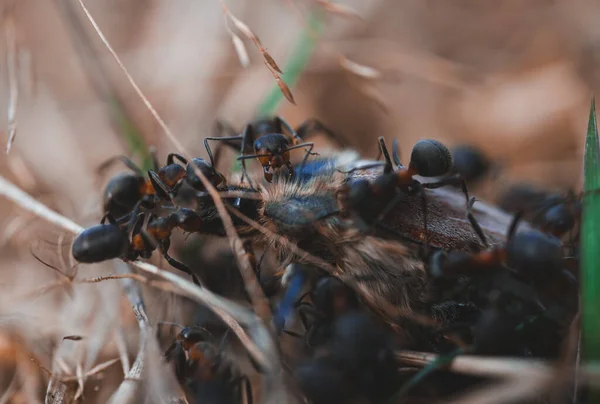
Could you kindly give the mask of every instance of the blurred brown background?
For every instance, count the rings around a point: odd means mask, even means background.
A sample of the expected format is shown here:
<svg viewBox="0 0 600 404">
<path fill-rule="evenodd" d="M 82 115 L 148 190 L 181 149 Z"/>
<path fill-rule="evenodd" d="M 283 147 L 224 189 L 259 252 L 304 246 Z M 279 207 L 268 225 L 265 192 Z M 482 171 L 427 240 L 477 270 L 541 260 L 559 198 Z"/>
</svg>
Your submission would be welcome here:
<svg viewBox="0 0 600 404">
<path fill-rule="evenodd" d="M 377 136 L 400 140 L 403 160 L 408 159 L 412 145 L 420 138 L 437 138 L 448 144 L 473 143 L 504 167 L 499 177 L 480 188 L 481 195 L 492 198 L 497 190 L 515 181 L 526 181 L 560 191 L 580 188 L 583 145 L 591 93 L 600 89 L 600 26 L 597 22 L 600 0 L 509 0 L 494 2 L 475 0 L 339 0 L 362 15 L 362 20 L 328 14 L 324 33 L 293 92 L 297 105 L 283 101 L 278 112 L 295 126 L 311 116 L 320 119 L 366 157 L 377 156 Z M 95 176 L 95 170 L 105 159 L 128 151 L 112 120 L 107 88 L 119 96 L 146 141 L 158 148 L 161 160 L 174 149 L 137 96 L 89 24 L 76 0 L 2 1 L 3 28 L 0 32 L 0 113 L 1 141 L 6 142 L 9 87 L 7 68 L 7 24 L 14 24 L 18 51 L 18 83 L 17 136 L 10 155 L 0 157 L 0 172 L 84 226 L 98 221 L 102 186 L 107 179 Z M 240 34 L 250 55 L 250 66 L 243 70 L 235 53 L 219 0 L 86 0 L 86 5 L 134 78 L 190 154 L 205 156 L 202 139 L 210 134 L 216 118 L 227 119 L 238 129 L 254 117 L 258 105 L 275 84 L 254 45 Z M 79 286 L 74 298 L 50 313 L 38 300 L 26 306 L 13 296 L 48 282 L 54 276 L 30 258 L 29 246 L 39 235 L 10 203 L 1 200 L 3 285 L 12 292 L 0 294 L 1 318 L 17 318 L 31 337 L 85 333 L 87 316 L 95 304 L 89 295 L 118 292 L 118 285 Z M 283 69 L 315 3 L 310 0 L 230 0 L 227 7 L 259 36 L 262 42 Z M 371 81 L 342 68 L 340 57 L 377 69 L 381 78 Z M 120 321 L 108 307 L 106 325 Z M 86 268 L 86 276 L 92 276 L 94 270 Z"/>
</svg>

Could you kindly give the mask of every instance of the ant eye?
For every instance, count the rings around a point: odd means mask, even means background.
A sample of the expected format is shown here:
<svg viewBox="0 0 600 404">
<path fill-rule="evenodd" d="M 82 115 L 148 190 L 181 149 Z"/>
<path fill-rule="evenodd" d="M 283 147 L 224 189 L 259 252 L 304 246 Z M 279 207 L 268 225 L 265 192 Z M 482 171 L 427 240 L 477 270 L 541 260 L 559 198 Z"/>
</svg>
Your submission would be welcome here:
<svg viewBox="0 0 600 404">
<path fill-rule="evenodd" d="M 412 151 L 410 165 L 416 168 L 419 175 L 426 177 L 431 177 L 440 176 L 447 173 L 452 166 L 452 157 L 450 152 L 447 147 L 440 142 L 435 140 L 421 140 L 415 144 Z"/>
</svg>

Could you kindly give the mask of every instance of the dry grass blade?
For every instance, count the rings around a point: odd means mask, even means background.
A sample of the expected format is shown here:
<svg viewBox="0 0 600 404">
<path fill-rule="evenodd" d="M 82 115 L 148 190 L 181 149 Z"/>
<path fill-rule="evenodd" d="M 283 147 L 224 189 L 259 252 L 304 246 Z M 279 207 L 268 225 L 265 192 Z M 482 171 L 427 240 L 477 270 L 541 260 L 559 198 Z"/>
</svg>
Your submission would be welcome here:
<svg viewBox="0 0 600 404">
<path fill-rule="evenodd" d="M 250 61 L 248 53 L 246 48 L 241 38 L 234 33 L 230 31 L 232 41 L 237 55 L 241 65 L 245 68 L 249 66 Z"/>
<path fill-rule="evenodd" d="M 7 53 L 6 57 L 7 63 L 7 71 L 9 83 L 8 125 L 8 139 L 6 147 L 6 153 L 9 153 L 16 136 L 17 130 L 17 117 L 16 119 L 19 91 L 18 86 L 17 69 L 17 55 L 16 32 L 12 13 L 9 12 L 5 19 L 5 30 Z"/>
<path fill-rule="evenodd" d="M 360 64 L 353 61 L 349 59 L 345 56 L 341 55 L 340 58 L 340 64 L 344 69 L 353 74 L 362 78 L 371 80 L 375 80 L 380 79 L 382 75 L 380 71 L 372 67 Z"/>
<path fill-rule="evenodd" d="M 549 378 L 553 376 L 554 370 L 552 366 L 546 362 L 535 360 L 516 358 L 506 358 L 484 357 L 468 355 L 461 355 L 456 357 L 446 368 L 447 370 L 458 373 L 492 377 L 527 377 L 532 376 Z M 422 367 L 437 360 L 438 355 L 424 352 L 408 351 L 398 351 L 395 356 L 401 364 L 405 365 Z"/>
<path fill-rule="evenodd" d="M 270 54 L 266 49 L 261 49 L 261 52 L 265 60 L 265 62 L 269 68 L 280 74 L 284 74 L 283 73 L 273 58 Z"/>
<path fill-rule="evenodd" d="M 241 246 L 231 218 L 228 213 L 217 191 L 185 151 L 182 145 L 176 138 L 136 83 L 114 50 L 85 6 L 82 0 L 78 0 L 86 16 L 138 95 L 161 127 L 165 134 L 181 154 L 190 161 L 196 173 L 211 196 L 222 221 L 232 249 L 236 258 L 240 271 L 245 271 L 243 279 L 251 279 L 256 276 L 252 269 L 244 251 L 236 251 L 236 247 Z M 259 350 L 254 344 L 246 346 L 252 356 L 267 369 L 278 372 L 280 368 L 279 356 L 273 338 L 265 335 L 266 328 L 253 319 L 246 324 L 253 326 L 252 331 L 263 338 L 267 338 L 267 342 L 262 345 L 263 351 Z M 188 282 L 181 282 L 182 278 L 160 270 L 155 267 L 141 264 L 135 264 L 138 268 L 160 274 L 196 299 L 200 298 L 200 302 L 207 303 L 204 299 L 210 292 L 202 290 Z M 254 291 L 252 287 L 244 284 L 253 304 L 262 301 L 262 290 Z M 236 332 L 237 336 L 248 338 L 246 334 Z M 228 318 L 228 322 L 238 323 L 232 318 Z"/>
<path fill-rule="evenodd" d="M 361 19 L 363 18 L 357 11 L 352 8 L 348 6 L 337 3 L 335 3 L 325 0 L 316 0 L 319 5 L 325 10 L 330 13 L 333 14 L 348 18 Z"/>
<path fill-rule="evenodd" d="M 511 403 L 525 399 L 538 393 L 547 381 L 534 378 L 510 378 L 509 380 L 495 383 L 473 390 L 469 391 L 457 398 L 446 403 L 451 404 L 492 404 Z"/>
<path fill-rule="evenodd" d="M 127 350 L 127 346 L 125 338 L 125 334 L 122 327 L 117 327 L 115 330 L 115 342 L 120 355 L 120 358 L 122 366 L 123 374 L 126 376 L 130 369 L 130 362 Z"/>
<path fill-rule="evenodd" d="M 279 88 L 289 102 L 295 105 L 296 105 L 296 103 L 292 93 L 290 89 L 284 81 L 275 73 L 273 73 L 274 77 Z"/>
<path fill-rule="evenodd" d="M 84 374 L 82 370 L 80 365 L 78 365 L 77 374 L 76 376 L 70 376 L 59 378 L 60 381 L 65 382 L 71 382 L 75 381 L 84 380 L 99 373 L 108 368 L 114 364 L 120 361 L 120 358 L 115 358 L 110 360 L 109 360 L 97 365 Z"/>
</svg>

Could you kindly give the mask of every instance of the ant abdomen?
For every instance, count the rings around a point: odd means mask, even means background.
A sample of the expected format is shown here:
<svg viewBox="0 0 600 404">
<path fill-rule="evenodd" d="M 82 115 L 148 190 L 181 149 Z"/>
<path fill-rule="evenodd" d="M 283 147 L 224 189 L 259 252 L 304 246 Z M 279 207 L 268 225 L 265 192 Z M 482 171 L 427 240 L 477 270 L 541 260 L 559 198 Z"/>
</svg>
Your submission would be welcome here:
<svg viewBox="0 0 600 404">
<path fill-rule="evenodd" d="M 115 216 L 121 216 L 131 211 L 143 195 L 145 183 L 145 179 L 137 175 L 129 173 L 120 173 L 113 177 L 106 186 L 104 193 L 104 211 L 112 214 Z"/>
<path fill-rule="evenodd" d="M 95 263 L 110 259 L 117 258 L 123 255 L 128 247 L 128 242 L 126 233 L 121 230 L 117 224 L 100 224 L 91 227 L 85 230 L 76 237 L 72 246 L 72 252 L 73 256 L 78 262 L 87 263 Z"/>
<path fill-rule="evenodd" d="M 414 145 L 411 155 L 410 166 L 414 168 L 418 174 L 424 177 L 434 177 L 441 176 L 449 172 L 452 166 L 452 155 L 446 146 L 438 141 L 429 139 L 427 140 L 421 140 Z"/>
</svg>

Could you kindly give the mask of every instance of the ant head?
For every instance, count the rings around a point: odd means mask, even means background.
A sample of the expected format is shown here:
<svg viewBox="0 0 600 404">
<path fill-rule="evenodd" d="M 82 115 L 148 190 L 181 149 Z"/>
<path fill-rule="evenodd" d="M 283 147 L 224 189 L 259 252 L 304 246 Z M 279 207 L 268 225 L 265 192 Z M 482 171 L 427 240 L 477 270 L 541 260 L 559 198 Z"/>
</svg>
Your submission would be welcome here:
<svg viewBox="0 0 600 404">
<path fill-rule="evenodd" d="M 520 272 L 532 276 L 542 276 L 546 273 L 556 273 L 562 269 L 563 255 L 563 247 L 561 241 L 555 237 L 535 230 L 517 233 L 509 240 L 506 247 L 507 257 L 507 262 L 511 267 Z"/>
<path fill-rule="evenodd" d="M 157 173 L 160 179 L 169 187 L 173 187 L 181 180 L 186 176 L 186 169 L 178 164 L 174 163 L 160 168 Z"/>
<path fill-rule="evenodd" d="M 559 236 L 564 234 L 571 230 L 575 224 L 576 218 L 573 210 L 565 203 L 561 203 L 551 207 L 545 211 L 541 220 L 543 226 L 553 234 Z"/>
<path fill-rule="evenodd" d="M 223 182 L 223 177 L 207 162 L 203 159 L 198 157 L 197 158 L 193 158 L 191 162 L 187 165 L 186 170 L 187 182 L 195 189 L 201 191 L 205 191 L 206 189 L 200 178 L 196 173 L 196 166 L 198 170 L 199 169 L 213 186 L 217 186 Z"/>
<path fill-rule="evenodd" d="M 170 222 L 186 232 L 192 232 L 196 231 L 200 228 L 202 224 L 202 220 L 199 214 L 191 209 L 185 208 L 181 208 L 176 211 L 170 214 L 169 217 Z"/>
<path fill-rule="evenodd" d="M 191 326 L 183 329 L 177 336 L 177 341 L 181 342 L 181 343 L 185 350 L 189 350 L 196 344 L 199 342 L 206 341 L 210 334 L 205 329 L 198 326 Z"/>
<path fill-rule="evenodd" d="M 452 149 L 453 170 L 457 172 L 467 181 L 473 181 L 478 179 L 487 173 L 490 167 L 490 163 L 489 161 L 482 151 L 475 147 L 467 145 L 459 145 Z"/>
<path fill-rule="evenodd" d="M 285 135 L 277 133 L 270 133 L 272 134 L 263 135 L 254 142 L 254 150 L 258 157 L 257 157 L 263 167 L 269 167 L 278 168 L 283 166 L 287 162 L 289 162 L 290 156 L 288 149 L 289 145 L 289 142 Z"/>
<path fill-rule="evenodd" d="M 452 156 L 447 147 L 437 140 L 421 140 L 414 145 L 411 155 L 411 159 L 409 167 L 415 170 L 417 174 L 426 177 L 434 177 L 443 175 L 449 172 L 452 166 Z"/>
</svg>

